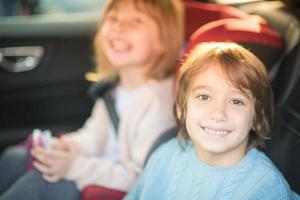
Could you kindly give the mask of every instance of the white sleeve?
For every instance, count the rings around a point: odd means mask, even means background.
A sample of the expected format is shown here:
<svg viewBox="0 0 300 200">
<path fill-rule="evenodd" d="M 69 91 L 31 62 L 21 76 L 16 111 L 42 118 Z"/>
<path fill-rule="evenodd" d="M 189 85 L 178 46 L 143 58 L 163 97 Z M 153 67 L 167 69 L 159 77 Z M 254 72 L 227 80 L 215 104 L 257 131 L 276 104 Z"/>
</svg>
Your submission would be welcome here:
<svg viewBox="0 0 300 200">
<path fill-rule="evenodd" d="M 108 133 L 108 127 L 110 122 L 108 116 L 105 106 L 104 102 L 101 100 L 97 100 L 92 110 L 91 116 L 88 118 L 82 128 L 79 129 L 75 132 L 66 135 L 66 136 L 71 138 L 77 142 L 81 148 L 81 152 L 84 154 L 89 155 L 96 155 L 104 151 L 104 144 Z"/>
</svg>

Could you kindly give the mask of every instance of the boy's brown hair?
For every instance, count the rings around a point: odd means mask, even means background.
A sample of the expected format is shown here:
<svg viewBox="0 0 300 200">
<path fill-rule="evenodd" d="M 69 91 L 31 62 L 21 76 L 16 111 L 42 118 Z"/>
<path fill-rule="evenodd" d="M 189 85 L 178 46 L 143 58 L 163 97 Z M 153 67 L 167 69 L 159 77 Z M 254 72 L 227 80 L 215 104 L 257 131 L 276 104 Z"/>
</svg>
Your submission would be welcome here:
<svg viewBox="0 0 300 200">
<path fill-rule="evenodd" d="M 195 47 L 190 54 L 179 70 L 176 85 L 176 105 L 174 109 L 176 118 L 180 128 L 179 135 L 180 140 L 189 138 L 186 128 L 187 101 L 190 91 L 190 85 L 195 77 L 200 73 L 205 70 L 207 66 L 212 63 L 217 63 L 224 75 L 234 87 L 245 93 L 250 92 L 253 98 L 255 115 L 253 122 L 253 126 L 249 136 L 248 146 L 257 146 L 264 147 L 264 141 L 267 137 L 273 120 L 273 98 L 272 89 L 267 74 L 266 69 L 262 62 L 253 54 L 241 46 L 234 43 L 210 42 L 212 43 L 203 43 Z"/>
<path fill-rule="evenodd" d="M 125 3 L 132 3 L 137 9 L 149 14 L 150 17 L 153 18 L 158 25 L 160 30 L 160 36 L 162 44 L 166 47 L 166 52 L 160 57 L 155 65 L 149 72 L 146 76 L 156 79 L 162 79 L 167 77 L 174 73 L 175 68 L 178 54 L 183 43 L 184 37 L 184 14 L 183 5 L 181 0 L 115 0 L 109 0 L 106 5 L 102 13 L 98 27 L 97 32 L 99 33 L 102 27 L 103 22 L 108 12 L 113 9 Z M 96 62 L 97 66 L 96 71 L 96 78 L 91 79 L 100 79 L 113 77 L 117 74 L 113 66 L 109 62 L 105 56 L 101 48 L 100 42 L 101 42 L 100 34 L 96 34 L 94 42 Z"/>
</svg>

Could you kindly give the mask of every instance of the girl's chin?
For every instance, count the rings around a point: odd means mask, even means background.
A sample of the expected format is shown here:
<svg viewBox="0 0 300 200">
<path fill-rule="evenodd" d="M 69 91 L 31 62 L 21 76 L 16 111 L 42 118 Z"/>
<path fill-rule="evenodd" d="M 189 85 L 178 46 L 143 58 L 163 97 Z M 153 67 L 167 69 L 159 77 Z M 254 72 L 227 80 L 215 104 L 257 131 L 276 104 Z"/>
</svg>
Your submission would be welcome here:
<svg viewBox="0 0 300 200">
<path fill-rule="evenodd" d="M 108 60 L 110 64 L 118 69 L 120 68 L 120 69 L 130 65 L 130 64 L 126 58 L 123 59 L 122 57 L 116 57 L 113 59 L 109 59 L 108 57 Z"/>
</svg>

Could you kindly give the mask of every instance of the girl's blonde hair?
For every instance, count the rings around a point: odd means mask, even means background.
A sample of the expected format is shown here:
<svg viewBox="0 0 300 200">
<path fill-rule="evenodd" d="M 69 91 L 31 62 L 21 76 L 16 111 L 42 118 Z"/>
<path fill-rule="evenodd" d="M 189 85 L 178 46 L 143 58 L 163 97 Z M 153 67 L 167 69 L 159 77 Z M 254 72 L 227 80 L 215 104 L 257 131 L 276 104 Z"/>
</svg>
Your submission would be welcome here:
<svg viewBox="0 0 300 200">
<path fill-rule="evenodd" d="M 262 62 L 253 54 L 241 46 L 234 43 L 229 43 L 213 42 L 211 43 L 203 43 L 194 48 L 179 70 L 176 85 L 176 105 L 174 109 L 177 122 L 180 128 L 179 135 L 180 140 L 189 138 L 186 127 L 187 100 L 190 93 L 190 86 L 196 76 L 213 63 L 217 63 L 220 67 L 224 75 L 234 87 L 245 93 L 250 92 L 253 97 L 255 114 L 252 129 L 250 132 L 248 146 L 257 146 L 264 147 L 264 141 L 267 137 L 273 120 L 273 96 L 271 86 L 267 74 L 266 69 Z"/>
<path fill-rule="evenodd" d="M 181 0 L 126 0 L 128 1 L 120 0 L 109 0 L 106 5 L 104 9 L 98 26 L 98 30 L 95 37 L 94 42 L 95 53 L 96 61 L 96 73 L 93 79 L 100 80 L 104 78 L 113 78 L 117 76 L 117 73 L 114 67 L 109 62 L 101 48 L 100 42 L 101 42 L 100 34 L 99 33 L 101 29 L 106 16 L 108 12 L 123 3 L 133 3 L 136 8 L 146 13 L 155 20 L 158 25 L 160 29 L 161 41 L 166 50 L 164 54 L 160 57 L 155 65 L 149 72 L 146 76 L 156 79 L 162 79 L 169 76 L 174 72 L 178 55 L 183 43 L 184 37 L 184 13 L 183 6 Z"/>
</svg>

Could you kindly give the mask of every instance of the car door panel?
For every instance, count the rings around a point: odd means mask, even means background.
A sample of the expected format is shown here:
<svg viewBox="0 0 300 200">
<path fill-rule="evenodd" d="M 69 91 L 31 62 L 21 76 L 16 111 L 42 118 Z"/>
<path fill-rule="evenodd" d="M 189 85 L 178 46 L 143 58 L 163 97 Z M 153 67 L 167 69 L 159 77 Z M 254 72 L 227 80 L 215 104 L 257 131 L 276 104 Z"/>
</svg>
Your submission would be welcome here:
<svg viewBox="0 0 300 200">
<path fill-rule="evenodd" d="M 89 21 L 74 23 L 70 27 L 70 22 L 63 21 L 52 23 L 49 17 L 49 21 L 37 30 L 30 32 L 29 28 L 36 28 L 37 24 L 30 24 L 27 20 L 23 25 L 24 31 L 19 30 L 19 34 L 14 32 L 18 24 L 13 24 L 9 26 L 0 25 L 0 53 L 4 48 L 21 47 L 41 47 L 44 52 L 36 68 L 28 71 L 20 72 L 9 72 L 2 67 L 0 73 L 0 150 L 8 145 L 22 140 L 35 128 L 51 129 L 55 132 L 60 131 L 71 131 L 79 128 L 88 116 L 92 105 L 92 101 L 87 95 L 87 90 L 89 86 L 89 82 L 84 79 L 85 73 L 91 70 L 93 62 L 92 51 L 92 35 L 95 25 L 96 18 L 90 18 Z M 6 58 L 12 63 L 24 59 L 11 56 Z M 47 24 L 52 24 L 48 28 L 50 32 L 47 32 Z M 72 33 L 72 26 L 74 30 Z"/>
</svg>

